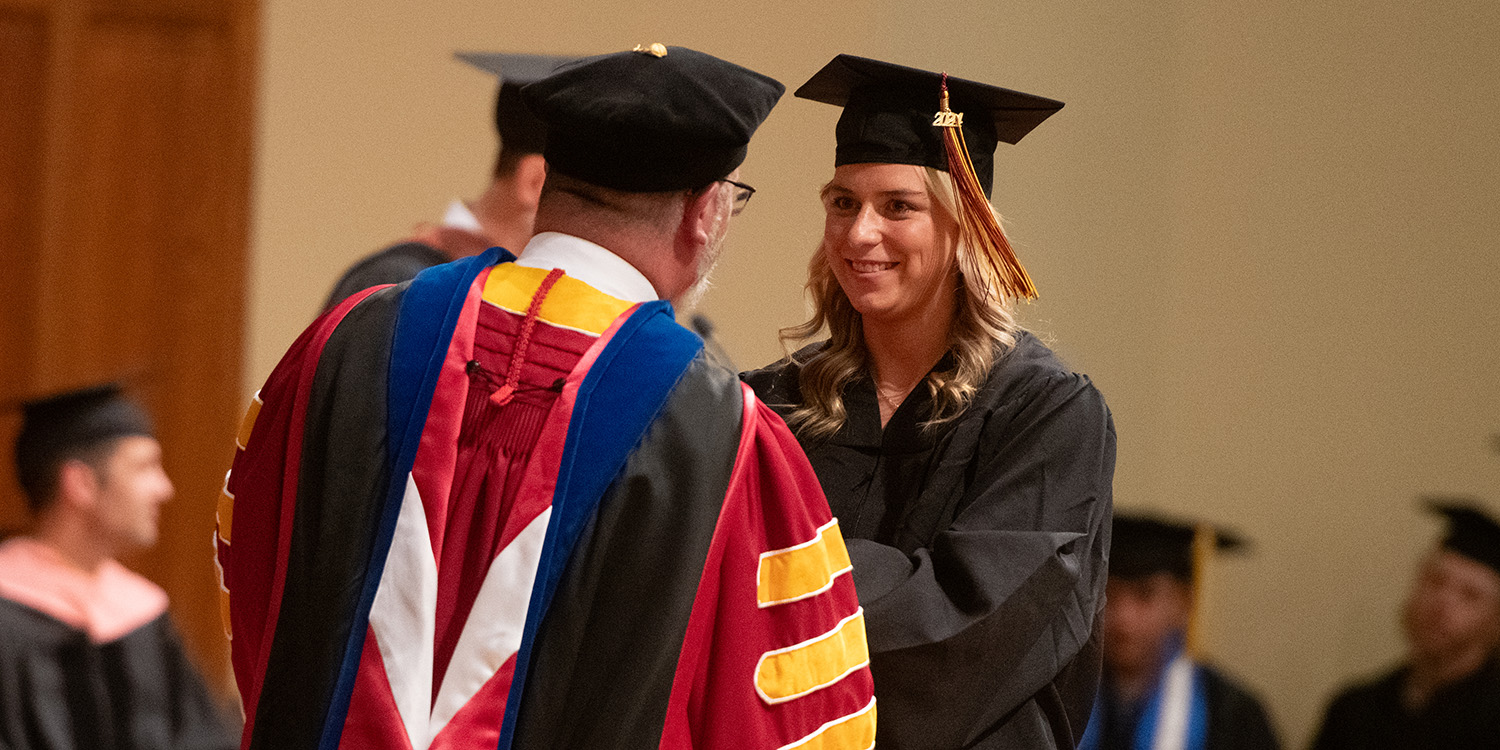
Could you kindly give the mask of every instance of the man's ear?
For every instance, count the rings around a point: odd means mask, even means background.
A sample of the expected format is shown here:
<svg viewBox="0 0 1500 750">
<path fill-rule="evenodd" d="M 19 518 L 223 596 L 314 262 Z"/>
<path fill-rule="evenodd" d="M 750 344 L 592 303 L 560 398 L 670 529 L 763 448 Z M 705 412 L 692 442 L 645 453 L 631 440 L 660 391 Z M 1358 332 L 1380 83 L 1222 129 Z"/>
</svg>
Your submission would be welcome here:
<svg viewBox="0 0 1500 750">
<path fill-rule="evenodd" d="M 544 157 L 540 154 L 529 154 L 517 160 L 515 175 L 517 195 L 524 197 L 528 206 L 535 207 L 538 203 L 540 194 L 547 175 L 547 166 Z"/>
<path fill-rule="evenodd" d="M 719 204 L 719 190 L 724 187 L 724 183 L 716 182 L 695 193 L 689 193 L 685 200 L 683 220 L 679 226 L 677 242 L 679 255 L 686 253 L 694 255 L 712 242 Z M 696 265 L 696 256 L 691 261 Z"/>
<path fill-rule="evenodd" d="M 58 471 L 57 494 L 54 502 L 61 504 L 69 504 L 86 508 L 91 507 L 100 486 L 100 478 L 97 471 L 85 461 L 75 458 L 64 461 Z"/>
</svg>

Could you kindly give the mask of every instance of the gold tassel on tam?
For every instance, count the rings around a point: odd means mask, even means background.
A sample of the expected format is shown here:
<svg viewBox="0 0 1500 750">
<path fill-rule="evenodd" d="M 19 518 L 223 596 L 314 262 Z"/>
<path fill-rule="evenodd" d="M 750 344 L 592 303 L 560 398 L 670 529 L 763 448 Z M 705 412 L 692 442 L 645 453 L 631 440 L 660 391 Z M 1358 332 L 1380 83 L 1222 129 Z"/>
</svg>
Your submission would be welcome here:
<svg viewBox="0 0 1500 750">
<path fill-rule="evenodd" d="M 1207 570 L 1217 547 L 1217 533 L 1209 524 L 1200 524 L 1195 528 L 1191 548 L 1193 581 L 1185 648 L 1190 656 L 1201 659 L 1205 657 L 1205 638 L 1201 612 L 1202 604 L 1207 594 Z"/>
<path fill-rule="evenodd" d="M 962 114 L 950 110 L 947 73 L 943 73 L 941 108 L 934 118 L 933 125 L 942 128 L 949 174 L 959 203 L 958 209 L 961 239 L 977 252 L 993 270 L 1001 294 L 1016 299 L 1032 300 L 1038 297 L 1034 284 L 1017 258 L 994 213 L 975 173 L 962 131 Z"/>
</svg>

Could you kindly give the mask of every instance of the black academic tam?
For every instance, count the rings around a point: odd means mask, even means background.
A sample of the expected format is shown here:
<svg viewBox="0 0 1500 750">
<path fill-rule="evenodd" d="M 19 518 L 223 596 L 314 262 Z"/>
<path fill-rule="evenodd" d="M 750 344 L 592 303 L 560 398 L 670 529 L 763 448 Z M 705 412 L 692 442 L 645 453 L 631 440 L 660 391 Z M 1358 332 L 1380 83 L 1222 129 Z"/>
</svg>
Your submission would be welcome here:
<svg viewBox="0 0 1500 750">
<path fill-rule="evenodd" d="M 700 188 L 731 174 L 745 159 L 751 137 L 773 108 L 786 88 L 774 79 L 710 55 L 686 48 L 653 44 L 630 51 L 587 58 L 561 66 L 556 72 L 521 89 L 524 102 L 547 126 L 546 160 L 552 170 L 596 185 L 627 192 L 653 192 Z"/>
</svg>

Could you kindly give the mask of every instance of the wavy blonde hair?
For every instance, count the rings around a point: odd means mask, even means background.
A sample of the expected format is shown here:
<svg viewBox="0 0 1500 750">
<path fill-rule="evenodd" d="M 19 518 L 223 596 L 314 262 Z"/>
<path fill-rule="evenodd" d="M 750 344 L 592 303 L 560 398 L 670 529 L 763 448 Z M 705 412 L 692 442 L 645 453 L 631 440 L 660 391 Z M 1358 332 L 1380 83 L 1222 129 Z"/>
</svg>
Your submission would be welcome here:
<svg viewBox="0 0 1500 750">
<path fill-rule="evenodd" d="M 814 304 L 812 317 L 804 323 L 778 331 L 789 361 L 799 365 L 803 404 L 791 413 L 789 421 L 802 436 L 817 439 L 826 438 L 837 432 L 848 418 L 842 395 L 848 384 L 870 369 L 869 355 L 864 343 L 861 317 L 837 282 L 821 242 L 809 262 L 807 290 Z M 956 286 L 957 303 L 948 343 L 955 363 L 951 369 L 932 373 L 923 381 L 934 401 L 932 416 L 923 426 L 926 430 L 956 419 L 968 406 L 998 357 L 1014 345 L 1020 326 L 1015 320 L 1013 302 L 1001 296 L 997 273 L 960 238 L 956 243 L 958 282 Z M 929 167 L 922 167 L 927 190 L 937 207 L 956 220 L 958 203 L 948 174 Z M 794 345 L 815 337 L 827 326 L 829 344 L 803 360 L 792 354 Z"/>
</svg>

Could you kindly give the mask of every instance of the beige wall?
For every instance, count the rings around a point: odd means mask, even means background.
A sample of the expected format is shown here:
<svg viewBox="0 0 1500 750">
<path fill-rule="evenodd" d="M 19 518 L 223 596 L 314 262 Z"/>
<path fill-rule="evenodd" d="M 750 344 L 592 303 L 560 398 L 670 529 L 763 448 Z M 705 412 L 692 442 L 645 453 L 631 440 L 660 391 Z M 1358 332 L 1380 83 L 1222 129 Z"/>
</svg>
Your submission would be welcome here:
<svg viewBox="0 0 1500 750">
<path fill-rule="evenodd" d="M 1219 565 L 1207 605 L 1212 652 L 1263 695 L 1293 748 L 1308 738 L 1330 689 L 1400 656 L 1395 617 L 1413 564 L 1436 532 L 1412 502 L 1421 491 L 1475 492 L 1500 512 L 1500 459 L 1488 445 L 1500 422 L 1494 375 L 1500 368 L 1499 153 L 1491 143 L 1500 119 L 1500 4 L 1485 0 L 1422 4 L 1383 0 L 1306 3 L 807 2 L 599 4 L 559 9 L 546 4 L 373 0 L 357 6 L 323 0 L 266 2 L 247 377 L 258 383 L 318 306 L 342 266 L 440 213 L 448 198 L 476 193 L 491 155 L 489 79 L 448 59 L 454 48 L 590 54 L 655 41 L 696 47 L 767 72 L 795 87 L 836 52 L 848 52 L 932 68 L 1064 99 L 1069 106 L 1022 143 L 998 154 L 996 200 L 1043 295 L 1024 317 L 1106 392 L 1120 431 L 1117 503 L 1193 513 L 1234 525 L 1256 539 L 1255 555 Z M 787 98 L 761 131 L 743 174 L 761 190 L 731 234 L 729 251 L 706 307 L 740 365 L 756 365 L 776 357 L 775 328 L 800 321 L 802 268 L 822 225 L 814 194 L 831 170 L 833 108 Z"/>
</svg>

